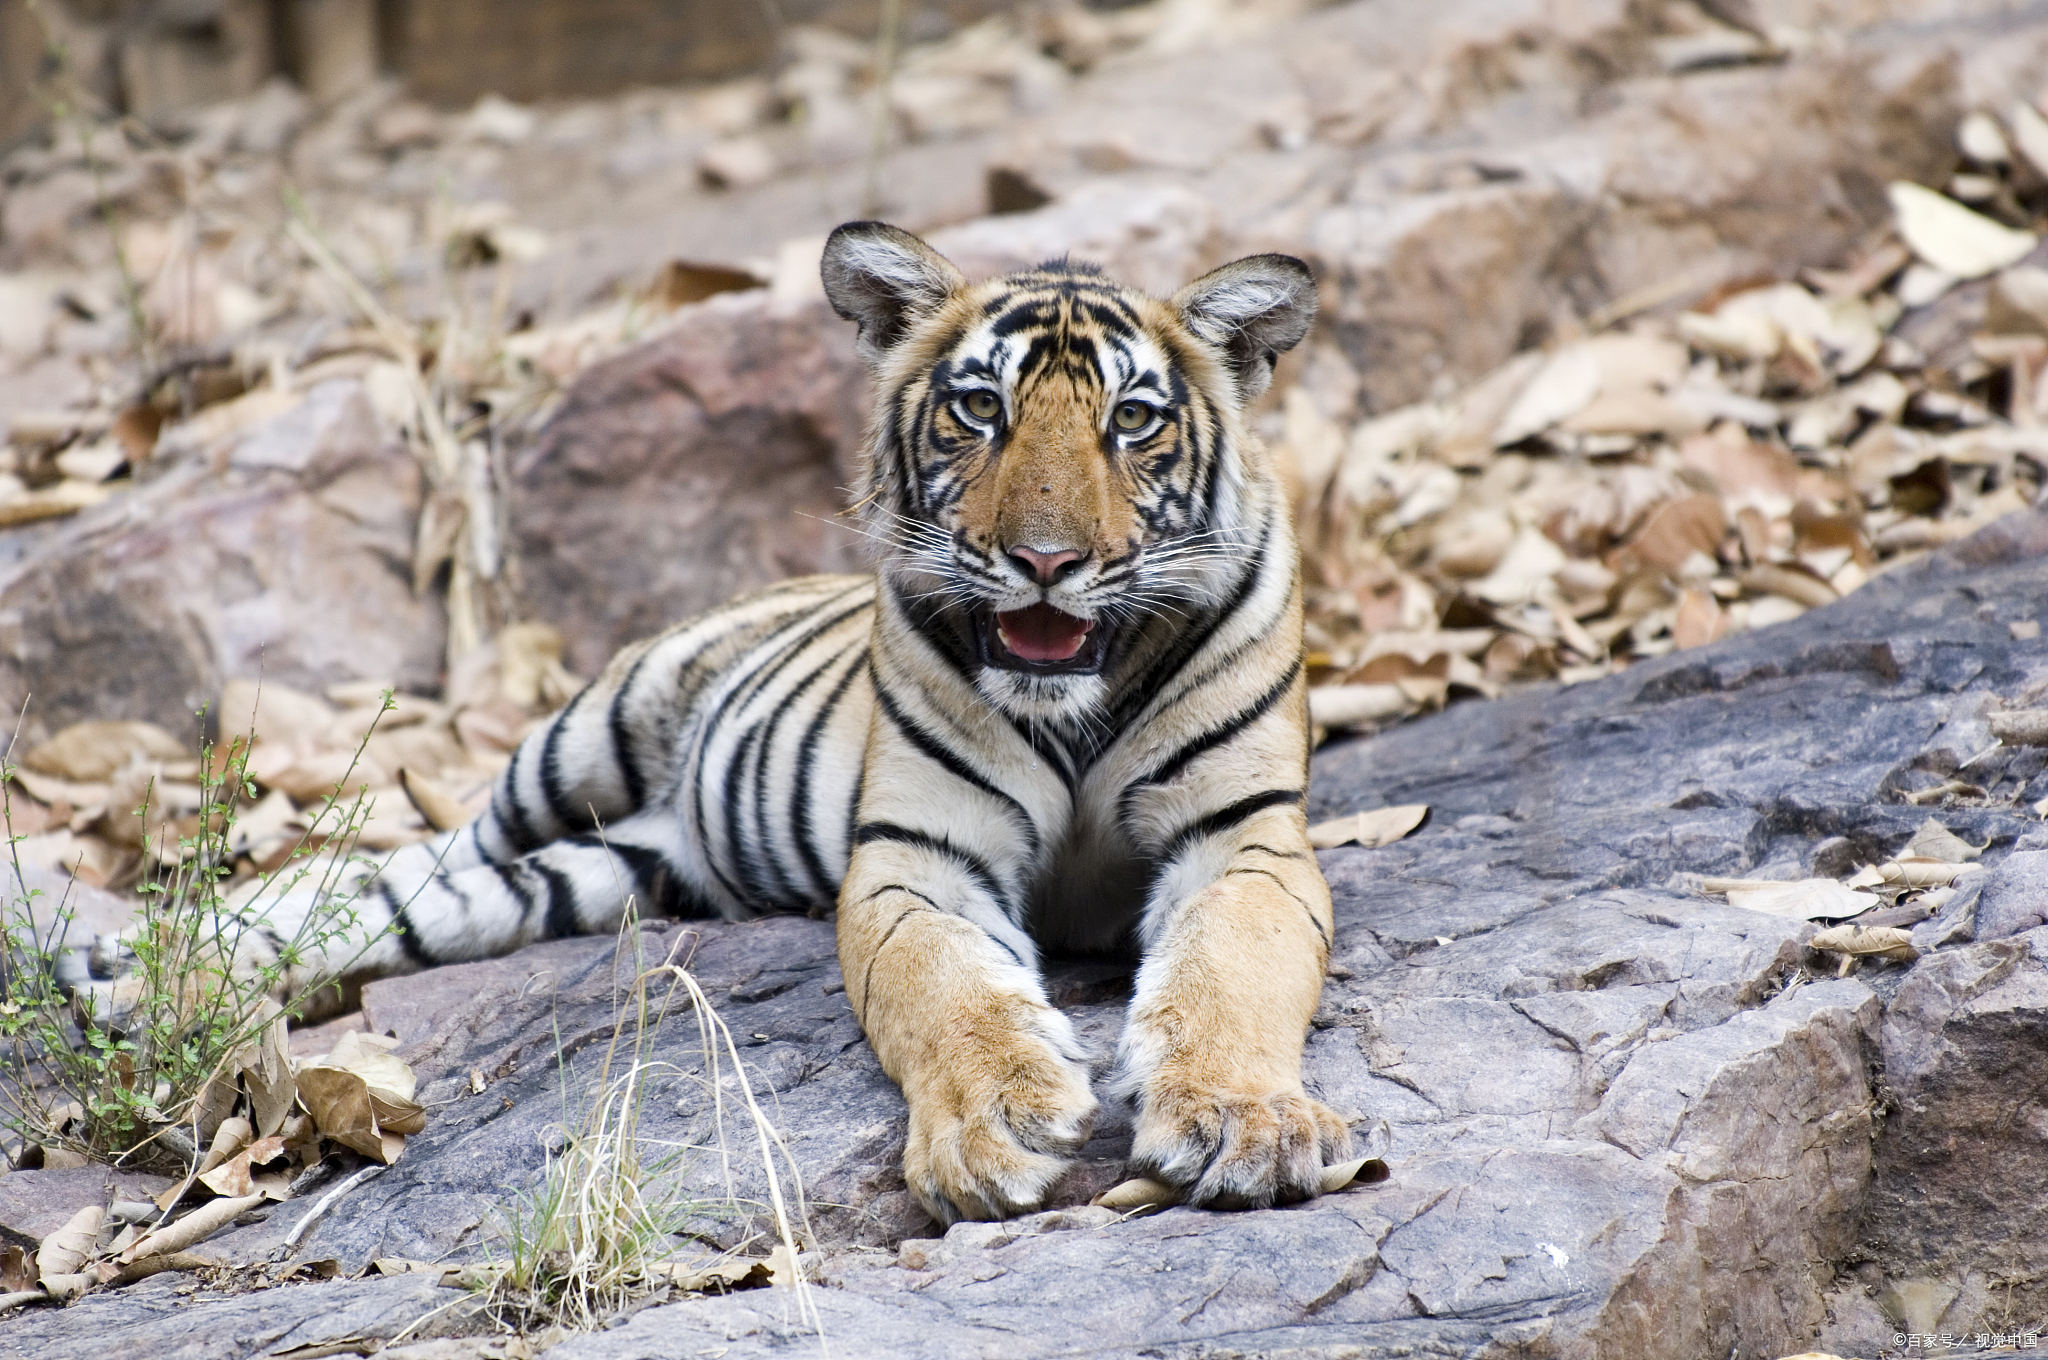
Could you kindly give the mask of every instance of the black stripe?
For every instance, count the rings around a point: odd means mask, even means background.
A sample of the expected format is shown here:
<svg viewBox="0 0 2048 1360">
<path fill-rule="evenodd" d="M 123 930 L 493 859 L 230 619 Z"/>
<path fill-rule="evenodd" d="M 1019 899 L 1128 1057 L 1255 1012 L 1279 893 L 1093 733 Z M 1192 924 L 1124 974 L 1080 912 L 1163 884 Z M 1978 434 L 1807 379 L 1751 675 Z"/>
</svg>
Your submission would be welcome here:
<svg viewBox="0 0 2048 1360">
<path fill-rule="evenodd" d="M 466 918 L 471 914 L 472 909 L 468 893 L 459 886 L 450 872 L 437 868 L 433 875 L 433 881 L 453 897 L 460 905 L 461 914 Z"/>
<path fill-rule="evenodd" d="M 530 885 L 525 880 L 517 863 L 492 863 L 489 867 L 494 871 L 507 892 L 520 904 L 519 920 L 523 931 L 531 917 L 536 900 Z"/>
<path fill-rule="evenodd" d="M 957 778 L 980 790 L 1007 806 L 1019 822 L 1029 848 L 1028 857 L 1036 858 L 1040 844 L 1037 828 L 1021 803 L 975 771 L 958 755 L 942 745 L 904 713 L 886 687 L 877 679 L 875 693 L 879 706 L 884 714 L 920 753 L 941 766 Z"/>
<path fill-rule="evenodd" d="M 1268 790 L 1240 800 L 1185 826 L 1168 839 L 1160 856 L 1161 866 L 1168 865 L 1195 842 L 1241 823 L 1259 812 L 1272 807 L 1299 803 L 1304 795 L 1300 789 Z"/>
<path fill-rule="evenodd" d="M 1261 843 L 1247 843 L 1239 847 L 1238 854 L 1256 851 L 1279 858 L 1293 860 L 1304 860 L 1312 857 L 1299 851 L 1285 852 Z"/>
<path fill-rule="evenodd" d="M 843 652 L 844 648 L 813 667 L 778 700 L 757 730 L 760 734 L 754 765 L 752 798 L 756 843 L 754 859 L 766 866 L 771 881 L 762 895 L 780 904 L 793 903 L 798 897 L 795 883 L 785 869 L 768 814 L 767 797 L 772 774 L 771 761 L 777 748 L 776 735 L 790 709 L 819 680 Z M 828 620 L 788 653 L 792 656 L 808 648 L 826 632 L 870 607 L 865 603 Z M 758 876 L 749 874 L 749 886 L 759 886 Z"/>
<path fill-rule="evenodd" d="M 1266 713 L 1289 691 L 1302 668 L 1302 662 L 1298 657 L 1278 682 L 1249 706 L 1224 723 L 1202 734 L 1184 745 L 1153 771 L 1126 786 L 1119 803 L 1120 821 L 1127 821 L 1131 802 L 1141 787 L 1167 783 L 1181 773 L 1191 762 L 1233 738 Z"/>
<path fill-rule="evenodd" d="M 790 817 L 793 839 L 806 870 L 816 887 L 818 901 L 829 901 L 837 891 L 837 885 L 825 869 L 823 847 L 816 842 L 811 813 L 812 782 L 817 752 L 822 735 L 853 682 L 865 667 L 868 649 L 862 644 L 844 673 L 809 724 L 801 741 L 792 781 Z"/>
<path fill-rule="evenodd" d="M 727 765 L 722 790 L 726 848 L 734 870 L 745 891 L 740 896 L 751 904 L 764 899 L 758 865 L 767 847 L 751 842 L 741 821 L 741 789 L 750 756 L 761 748 L 762 727 L 757 723 L 748 727 Z"/>
<path fill-rule="evenodd" d="M 627 793 L 629 805 L 636 811 L 641 808 L 645 795 L 645 782 L 632 748 L 632 735 L 629 729 L 626 707 L 641 671 L 655 654 L 658 643 L 649 648 L 629 669 L 608 707 L 607 728 L 613 750 L 613 755 Z M 687 665 L 697 660 L 694 656 L 682 664 Z"/>
<path fill-rule="evenodd" d="M 381 878 L 377 882 L 377 890 L 389 913 L 392 932 L 398 940 L 402 951 L 409 961 L 422 968 L 435 966 L 439 961 L 427 948 L 418 936 L 409 916 L 407 905 L 398 901 L 395 890 L 389 882 Z"/>
<path fill-rule="evenodd" d="M 573 880 L 565 873 L 539 859 L 533 859 L 529 864 L 545 880 L 548 890 L 548 901 L 544 922 L 547 938 L 556 939 L 570 938 L 582 933 L 581 921 L 577 911 L 576 892 Z"/>
<path fill-rule="evenodd" d="M 938 910 L 929 900 L 920 894 L 911 893 L 924 903 L 924 907 L 908 907 L 891 924 L 871 955 L 864 976 L 859 1021 L 866 1029 L 868 1005 L 872 995 L 872 974 L 883 950 L 906 919 L 919 910 Z"/>
<path fill-rule="evenodd" d="M 539 779 L 544 799 L 559 828 L 569 831 L 588 824 L 588 808 L 579 818 L 569 804 L 567 790 L 563 788 L 559 742 L 571 719 L 590 690 L 586 688 L 578 693 L 554 720 L 542 740 Z"/>
<path fill-rule="evenodd" d="M 747 904 L 750 896 L 738 888 L 727 875 L 712 847 L 704 822 L 704 797 L 706 781 L 700 758 L 699 775 L 691 783 L 691 820 L 697 842 L 703 848 L 705 863 L 720 886 L 735 902 Z M 867 582 L 862 582 L 818 603 L 811 612 L 797 615 L 777 626 L 769 637 L 755 644 L 745 660 L 753 660 L 760 651 L 773 645 L 784 634 L 815 621 L 815 609 L 829 604 L 852 592 L 867 589 Z M 700 754 L 709 750 L 717 737 L 720 720 L 738 710 L 737 696 L 733 696 L 709 717 L 696 742 Z M 728 769 L 726 846 L 730 852 L 744 860 L 744 847 L 738 844 L 731 814 L 731 776 L 738 765 L 736 760 Z M 761 677 L 752 674 L 741 687 L 752 693 Z M 849 617 L 863 606 L 856 606 L 839 615 L 840 619 Z M 793 651 L 780 656 L 775 669 L 786 663 Z"/>
<path fill-rule="evenodd" d="M 1247 558 L 1248 568 L 1230 597 L 1198 627 L 1179 635 L 1179 645 L 1171 647 L 1139 677 L 1118 707 L 1112 727 L 1119 730 L 1130 726 L 1140 710 L 1160 693 L 1168 679 L 1199 654 L 1224 623 L 1244 607 L 1253 593 L 1260 578 L 1273 531 L 1273 522 L 1269 519 L 1263 527 L 1260 539 Z"/>
<path fill-rule="evenodd" d="M 517 785 L 521 757 L 526 753 L 529 743 L 523 741 L 516 747 L 493 795 L 492 808 L 506 832 L 508 842 L 515 857 L 526 854 L 544 842 L 537 836 L 520 803 Z M 498 793 L 504 793 L 501 809 Z"/>
<path fill-rule="evenodd" d="M 1007 915 L 1011 912 L 1006 895 L 1001 889 L 993 869 L 988 862 L 972 852 L 955 845 L 947 838 L 884 822 L 862 823 L 856 830 L 853 840 L 857 846 L 875 843 L 896 843 L 929 850 L 949 857 L 961 864 Z"/>
<path fill-rule="evenodd" d="M 1308 917 L 1319 938 L 1329 947 L 1333 943 L 1321 922 L 1305 901 L 1295 893 L 1275 874 L 1262 868 L 1243 866 L 1226 871 L 1225 877 L 1236 874 L 1256 875 L 1270 878 L 1285 895 L 1297 903 Z"/>
</svg>

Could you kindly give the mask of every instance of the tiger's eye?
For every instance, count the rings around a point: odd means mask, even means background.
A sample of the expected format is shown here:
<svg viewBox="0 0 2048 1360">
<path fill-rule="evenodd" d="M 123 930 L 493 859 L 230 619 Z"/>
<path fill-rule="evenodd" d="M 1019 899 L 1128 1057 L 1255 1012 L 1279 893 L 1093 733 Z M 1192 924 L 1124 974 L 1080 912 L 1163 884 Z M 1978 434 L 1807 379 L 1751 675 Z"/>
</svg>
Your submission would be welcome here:
<svg viewBox="0 0 2048 1360">
<path fill-rule="evenodd" d="M 965 409 L 976 419 L 985 421 L 992 420 L 1000 414 L 1003 405 L 995 393 L 984 390 L 976 390 L 967 394 L 964 401 Z"/>
<path fill-rule="evenodd" d="M 1126 431 L 1134 431 L 1141 428 L 1151 419 L 1153 412 L 1149 405 L 1138 401 L 1124 401 L 1116 407 L 1112 417 L 1118 429 Z"/>
</svg>

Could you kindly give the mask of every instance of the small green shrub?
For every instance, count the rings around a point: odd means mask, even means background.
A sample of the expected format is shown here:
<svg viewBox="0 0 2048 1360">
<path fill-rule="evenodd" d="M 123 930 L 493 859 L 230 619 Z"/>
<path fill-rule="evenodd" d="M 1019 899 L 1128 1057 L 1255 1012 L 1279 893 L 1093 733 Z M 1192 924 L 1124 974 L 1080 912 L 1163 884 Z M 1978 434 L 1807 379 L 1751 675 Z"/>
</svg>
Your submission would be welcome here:
<svg viewBox="0 0 2048 1360">
<path fill-rule="evenodd" d="M 203 743 L 200 762 L 200 806 L 195 817 L 161 825 L 145 843 L 145 862 L 155 866 L 140 890 L 140 910 L 124 938 L 133 960 L 125 977 L 72 992 L 59 976 L 58 953 L 67 944 L 75 914 L 67 896 L 51 903 L 27 880 L 13 828 L 13 765 L 0 761 L 0 819 L 7 826 L 9 855 L 0 872 L 0 1122 L 28 1142 L 110 1160 L 146 1163 L 190 1159 L 201 1123 L 215 1122 L 233 1098 L 238 1059 L 250 1053 L 270 1027 L 301 1015 L 321 989 L 306 989 L 282 1005 L 274 998 L 292 972 L 350 939 L 362 926 L 356 905 L 363 881 L 355 845 L 369 814 L 364 787 L 345 795 L 355 761 L 311 819 L 309 828 L 275 869 L 235 883 L 237 804 L 256 795 L 247 770 L 251 739 L 232 739 L 224 749 Z M 312 905 L 300 914 L 273 912 L 288 893 Z M 133 814 L 148 823 L 148 796 Z M 357 958 L 382 932 L 361 940 Z M 394 705 L 387 691 L 380 716 Z"/>
</svg>

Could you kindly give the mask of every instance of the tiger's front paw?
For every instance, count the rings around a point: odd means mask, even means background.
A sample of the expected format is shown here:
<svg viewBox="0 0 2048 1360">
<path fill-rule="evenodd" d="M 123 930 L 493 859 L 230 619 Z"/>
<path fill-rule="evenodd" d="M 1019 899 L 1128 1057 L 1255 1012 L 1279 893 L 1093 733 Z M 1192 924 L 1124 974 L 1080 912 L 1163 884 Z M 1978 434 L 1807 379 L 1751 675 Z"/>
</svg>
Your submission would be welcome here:
<svg viewBox="0 0 2048 1360">
<path fill-rule="evenodd" d="M 1343 1159 L 1350 1149 L 1350 1134 L 1343 1120 L 1299 1088 L 1259 1092 L 1159 1081 L 1144 1090 L 1132 1156 L 1139 1172 L 1182 1190 L 1184 1203 L 1219 1209 L 1260 1208 L 1307 1199 L 1317 1194 L 1323 1165 Z"/>
<path fill-rule="evenodd" d="M 910 1129 L 904 1159 L 905 1180 L 935 1221 L 1000 1219 L 1036 1209 L 1066 1171 L 1069 1157 L 1088 1140 L 1097 1106 L 1084 1069 L 1035 1037 L 1021 1037 L 959 1054 L 941 1071 L 928 1074 L 909 1095 Z"/>
</svg>

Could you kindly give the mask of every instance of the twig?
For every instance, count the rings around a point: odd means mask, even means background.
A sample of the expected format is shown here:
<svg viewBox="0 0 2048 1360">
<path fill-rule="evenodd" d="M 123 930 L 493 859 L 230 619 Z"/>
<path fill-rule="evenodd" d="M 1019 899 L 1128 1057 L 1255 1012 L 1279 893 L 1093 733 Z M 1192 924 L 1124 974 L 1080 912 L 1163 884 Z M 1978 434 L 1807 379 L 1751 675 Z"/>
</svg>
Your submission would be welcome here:
<svg viewBox="0 0 2048 1360">
<path fill-rule="evenodd" d="M 352 1189 L 380 1174 L 388 1168 L 382 1165 L 373 1164 L 362 1168 L 328 1192 L 303 1216 L 299 1219 L 285 1239 L 284 1245 L 287 1250 L 294 1248 L 315 1223 L 341 1198 Z"/>
<path fill-rule="evenodd" d="M 479 555 L 475 548 L 479 537 L 496 524 L 484 479 L 465 475 L 467 459 L 421 373 L 421 353 L 409 328 L 385 308 L 296 213 L 286 224 L 287 235 L 329 277 L 371 325 L 404 372 L 417 415 L 416 428 L 425 453 L 421 460 L 433 488 L 461 504 L 465 516 L 451 554 L 452 569 L 448 591 L 449 630 L 446 651 L 450 666 L 484 641 L 485 626 L 475 590 Z M 426 552 L 433 517 L 423 511 L 420 516 L 415 558 Z"/>
<path fill-rule="evenodd" d="M 879 21 L 878 56 L 870 144 L 865 167 L 862 214 L 871 218 L 881 215 L 880 190 L 880 166 L 887 139 L 890 110 L 889 94 L 901 38 L 902 0 L 882 0 Z"/>
</svg>

